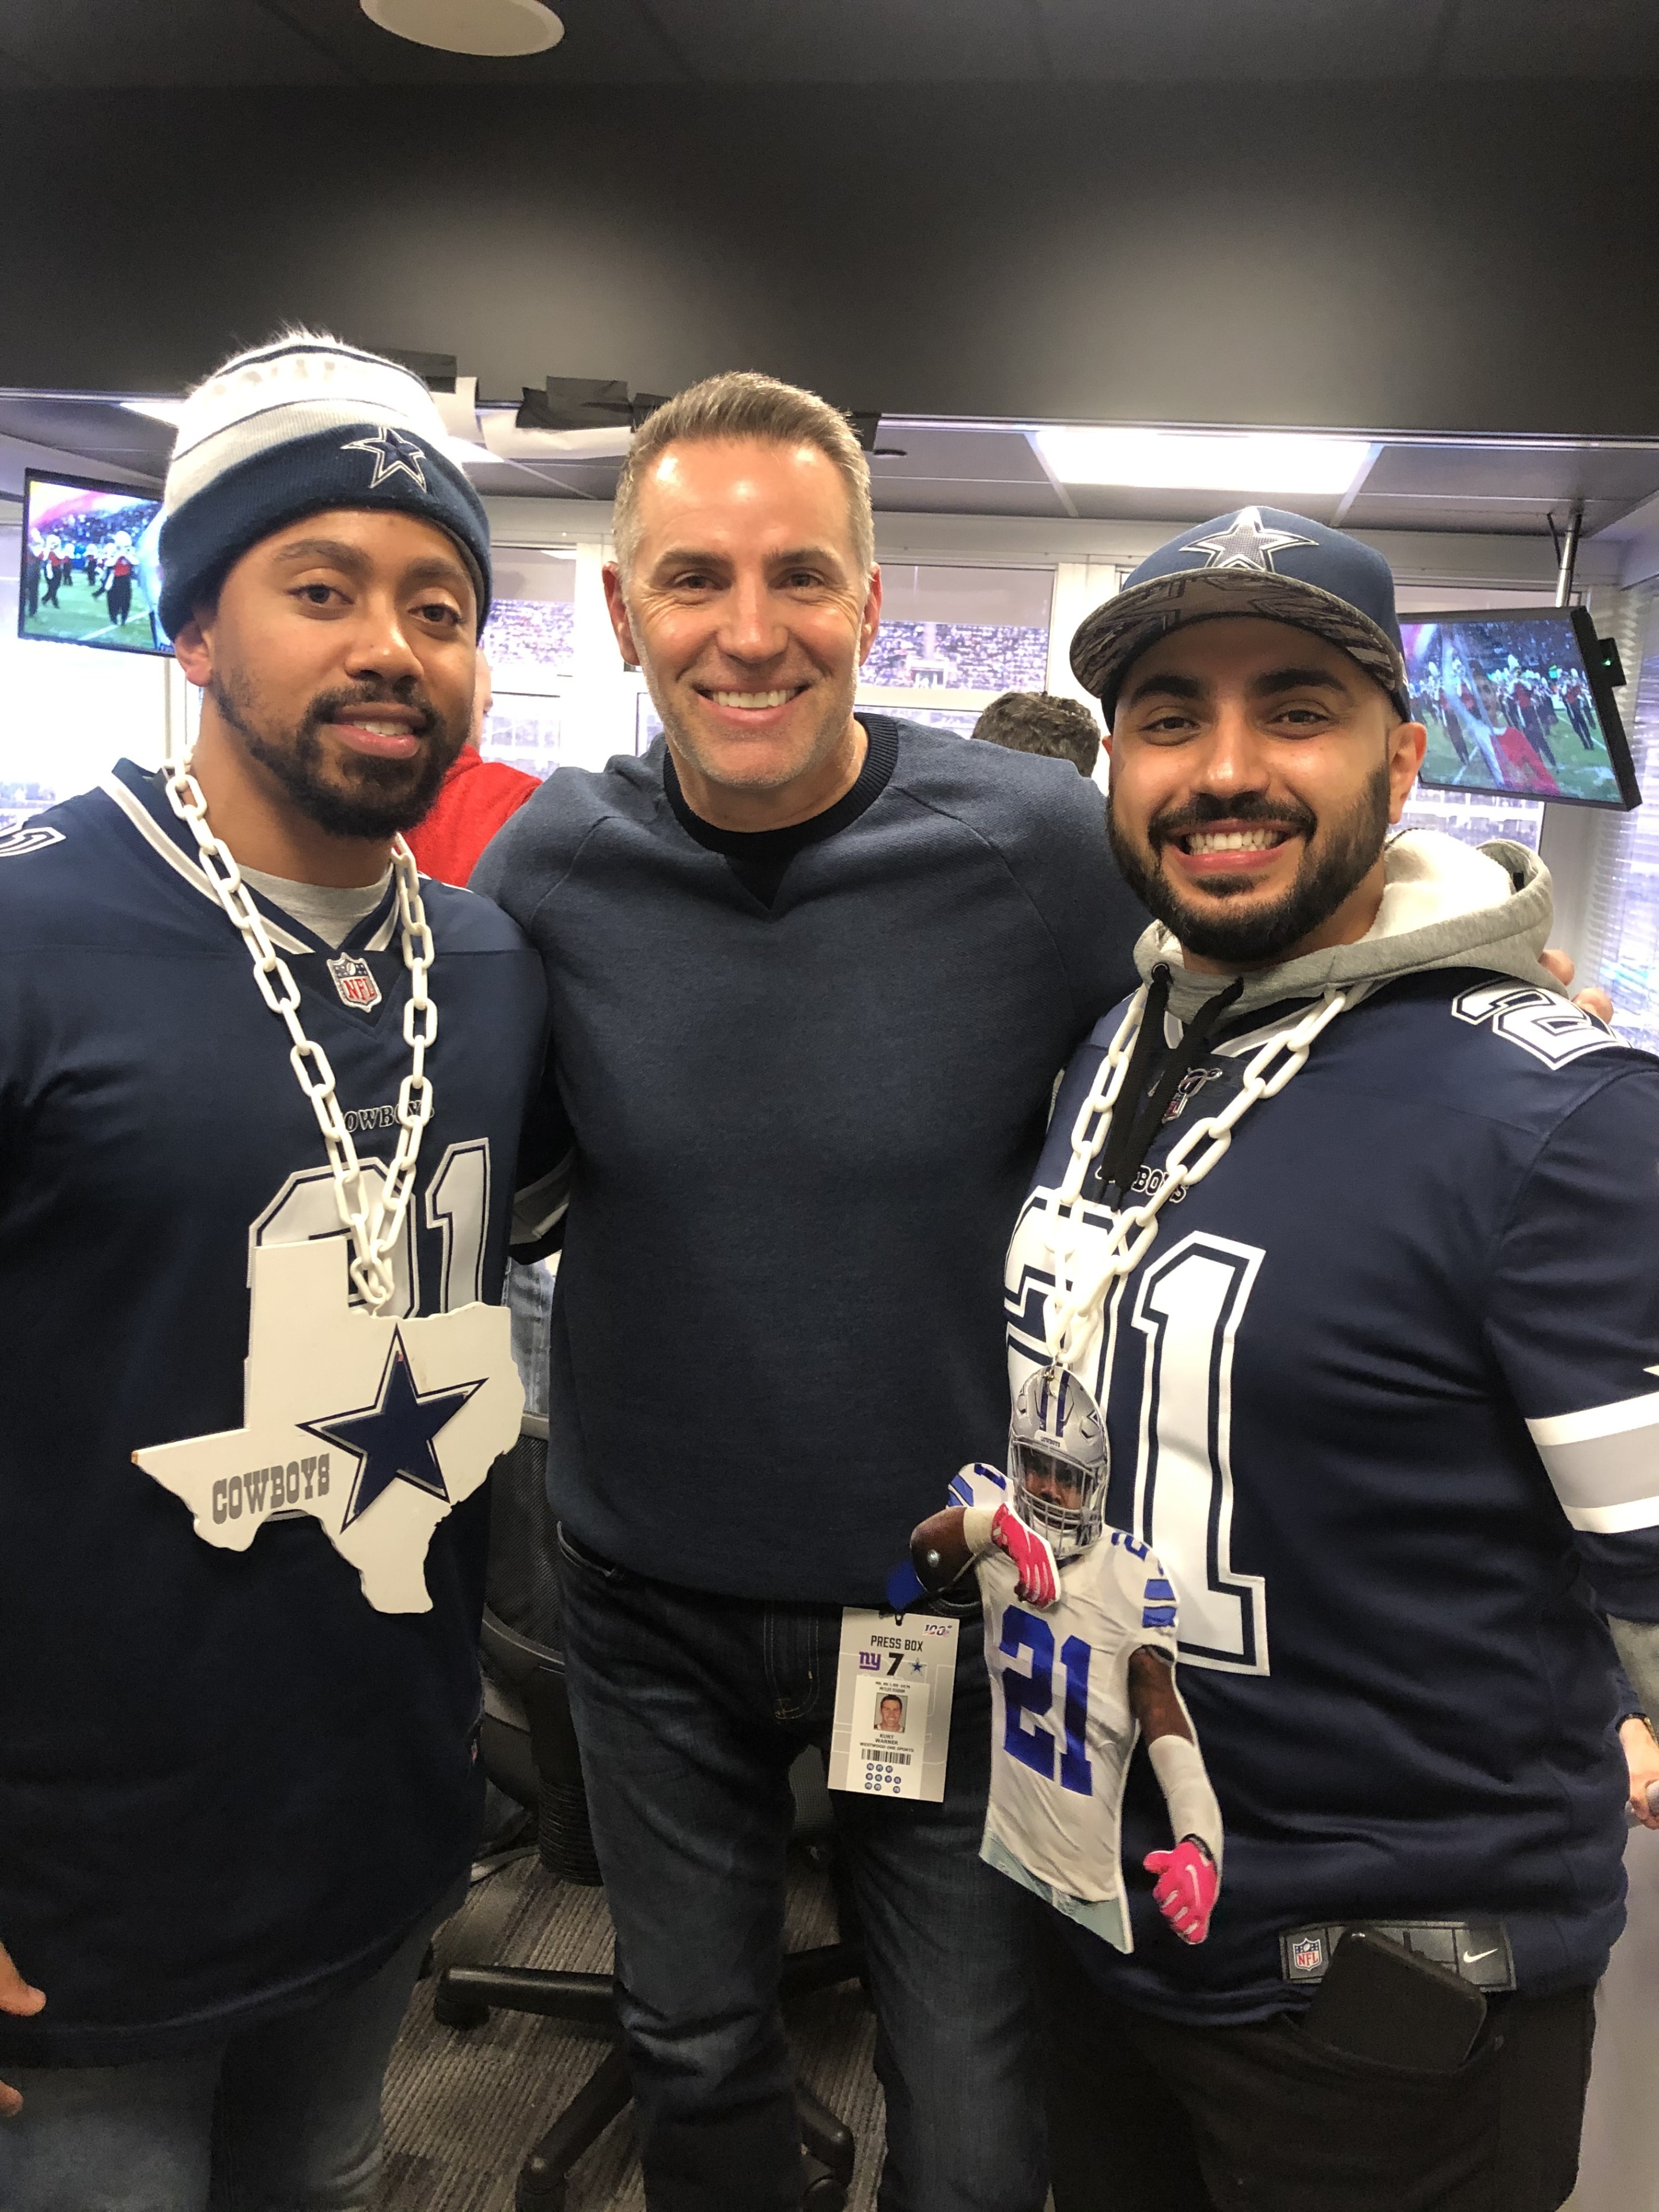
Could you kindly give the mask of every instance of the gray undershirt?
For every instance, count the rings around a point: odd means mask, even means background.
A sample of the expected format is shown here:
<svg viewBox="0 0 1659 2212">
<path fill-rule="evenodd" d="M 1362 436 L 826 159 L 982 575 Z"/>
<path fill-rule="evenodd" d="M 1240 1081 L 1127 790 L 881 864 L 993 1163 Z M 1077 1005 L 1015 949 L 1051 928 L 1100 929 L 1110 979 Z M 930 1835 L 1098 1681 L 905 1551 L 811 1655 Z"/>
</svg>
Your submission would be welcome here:
<svg viewBox="0 0 1659 2212">
<path fill-rule="evenodd" d="M 390 866 L 375 883 L 362 887 L 331 887 L 294 881 L 244 866 L 240 875 L 260 893 L 337 950 L 356 924 L 373 911 L 385 896 L 391 878 Z"/>
</svg>

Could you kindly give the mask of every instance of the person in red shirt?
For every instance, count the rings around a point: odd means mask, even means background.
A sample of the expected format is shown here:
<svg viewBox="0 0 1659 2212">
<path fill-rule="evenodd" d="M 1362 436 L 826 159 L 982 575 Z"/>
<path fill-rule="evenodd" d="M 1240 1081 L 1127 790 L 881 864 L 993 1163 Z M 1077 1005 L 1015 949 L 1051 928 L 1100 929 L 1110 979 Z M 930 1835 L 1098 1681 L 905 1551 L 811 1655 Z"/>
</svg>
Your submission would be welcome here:
<svg viewBox="0 0 1659 2212">
<path fill-rule="evenodd" d="M 448 770 L 431 811 L 405 836 L 420 871 L 438 880 L 465 887 L 484 847 L 508 818 L 539 788 L 538 779 L 502 763 L 484 761 L 478 748 L 482 729 L 493 702 L 489 665 L 480 654 L 470 738 Z"/>
</svg>

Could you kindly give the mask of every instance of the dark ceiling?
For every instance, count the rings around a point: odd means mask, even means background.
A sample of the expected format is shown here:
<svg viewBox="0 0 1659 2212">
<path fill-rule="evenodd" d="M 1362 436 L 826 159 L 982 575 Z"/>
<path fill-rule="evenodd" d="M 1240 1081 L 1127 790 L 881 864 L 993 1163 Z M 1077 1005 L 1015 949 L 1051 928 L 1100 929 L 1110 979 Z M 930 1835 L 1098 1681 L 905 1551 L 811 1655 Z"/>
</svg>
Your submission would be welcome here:
<svg viewBox="0 0 1659 2212">
<path fill-rule="evenodd" d="M 0 91 L 49 88 L 389 86 L 441 82 L 460 85 L 957 82 L 1193 82 L 1659 77 L 1659 9 L 1651 0 L 557 0 L 567 35 L 556 49 L 520 60 L 481 60 L 424 50 L 379 30 L 352 0 L 0 0 Z"/>
</svg>

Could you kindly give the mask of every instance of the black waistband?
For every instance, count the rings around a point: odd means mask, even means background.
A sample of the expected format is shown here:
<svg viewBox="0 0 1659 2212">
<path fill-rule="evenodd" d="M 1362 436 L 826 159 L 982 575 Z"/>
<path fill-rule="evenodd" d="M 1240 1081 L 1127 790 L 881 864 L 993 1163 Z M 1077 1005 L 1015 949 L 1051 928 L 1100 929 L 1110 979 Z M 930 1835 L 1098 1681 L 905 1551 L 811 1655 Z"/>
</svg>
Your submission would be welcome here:
<svg viewBox="0 0 1659 2212">
<path fill-rule="evenodd" d="M 1507 1991 L 1515 1988 L 1514 1962 L 1506 1929 L 1500 1920 L 1372 1920 L 1312 1924 L 1281 1933 L 1279 1939 L 1283 1978 L 1294 1984 L 1315 1984 L 1322 1979 L 1340 1939 L 1349 1927 L 1363 1927 L 1457 1973 L 1461 1978 L 1484 1990 Z"/>
</svg>

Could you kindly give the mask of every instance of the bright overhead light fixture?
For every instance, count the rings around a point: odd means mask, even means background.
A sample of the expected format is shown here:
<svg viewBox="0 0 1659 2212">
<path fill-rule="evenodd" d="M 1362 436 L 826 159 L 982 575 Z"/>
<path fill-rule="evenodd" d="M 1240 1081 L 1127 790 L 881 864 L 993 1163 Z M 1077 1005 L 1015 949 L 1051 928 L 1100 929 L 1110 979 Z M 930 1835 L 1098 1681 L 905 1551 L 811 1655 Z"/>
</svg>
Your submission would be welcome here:
<svg viewBox="0 0 1659 2212">
<path fill-rule="evenodd" d="M 362 12 L 380 27 L 412 42 L 446 52 L 501 58 L 523 56 L 547 50 L 561 41 L 565 28 L 559 16 L 538 0 L 361 0 Z"/>
<path fill-rule="evenodd" d="M 1337 495 L 1349 489 L 1371 451 L 1370 441 L 1314 434 L 1193 432 L 1127 428 L 1060 427 L 1031 434 L 1045 466 L 1060 483 L 1183 491 L 1207 490 L 1290 495 Z"/>
<path fill-rule="evenodd" d="M 181 399 L 134 400 L 124 400 L 121 404 L 125 410 L 165 423 L 176 429 L 179 421 L 184 404 Z"/>
</svg>

